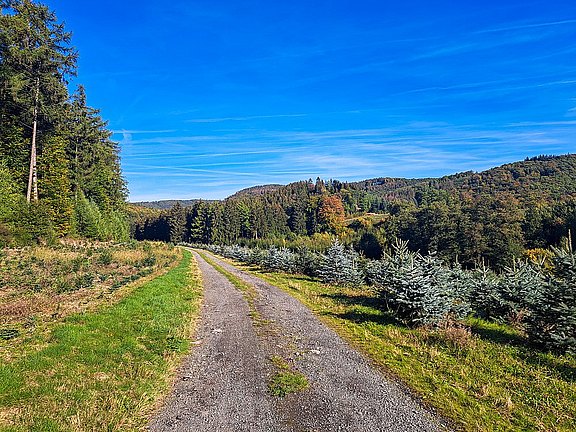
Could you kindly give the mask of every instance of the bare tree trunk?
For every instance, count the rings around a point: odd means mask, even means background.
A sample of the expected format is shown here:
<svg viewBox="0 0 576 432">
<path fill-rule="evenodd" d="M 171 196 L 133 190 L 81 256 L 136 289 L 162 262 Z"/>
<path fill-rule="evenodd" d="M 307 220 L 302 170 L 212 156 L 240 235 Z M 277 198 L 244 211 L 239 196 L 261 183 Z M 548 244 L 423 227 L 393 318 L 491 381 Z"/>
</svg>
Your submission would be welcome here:
<svg viewBox="0 0 576 432">
<path fill-rule="evenodd" d="M 38 193 L 37 170 L 37 151 L 36 146 L 37 124 L 38 110 L 39 88 L 39 77 L 36 81 L 35 98 L 33 114 L 33 127 L 31 151 L 29 178 L 27 193 L 27 202 L 30 203 L 32 199 L 34 202 L 38 202 Z"/>
</svg>

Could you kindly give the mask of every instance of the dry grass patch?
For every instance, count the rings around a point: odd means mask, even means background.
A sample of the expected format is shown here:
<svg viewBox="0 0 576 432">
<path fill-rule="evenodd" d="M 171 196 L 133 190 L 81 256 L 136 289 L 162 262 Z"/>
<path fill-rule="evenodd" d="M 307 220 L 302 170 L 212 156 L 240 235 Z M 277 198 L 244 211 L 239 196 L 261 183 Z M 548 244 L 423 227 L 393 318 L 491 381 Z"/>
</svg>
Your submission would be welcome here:
<svg viewBox="0 0 576 432">
<path fill-rule="evenodd" d="M 108 297 L 114 292 L 129 283 L 168 267 L 175 261 L 179 253 L 176 249 L 160 243 L 133 243 L 120 245 L 107 243 L 72 243 L 68 242 L 55 247 L 40 247 L 16 249 L 7 249 L 0 251 L 0 329 L 11 326 L 22 327 L 34 325 L 39 321 L 52 321 L 86 309 L 93 303 Z"/>
<path fill-rule="evenodd" d="M 36 346 L 22 344 L 10 348 L 22 351 L 9 362 L 0 363 L 0 431 L 105 430 L 140 430 L 144 428 L 152 411 L 169 388 L 171 378 L 183 355 L 188 352 L 190 336 L 199 310 L 202 288 L 198 270 L 189 253 L 185 252 L 183 258 L 168 272 L 128 290 L 120 300 L 88 312 L 70 315 L 35 336 Z"/>
</svg>

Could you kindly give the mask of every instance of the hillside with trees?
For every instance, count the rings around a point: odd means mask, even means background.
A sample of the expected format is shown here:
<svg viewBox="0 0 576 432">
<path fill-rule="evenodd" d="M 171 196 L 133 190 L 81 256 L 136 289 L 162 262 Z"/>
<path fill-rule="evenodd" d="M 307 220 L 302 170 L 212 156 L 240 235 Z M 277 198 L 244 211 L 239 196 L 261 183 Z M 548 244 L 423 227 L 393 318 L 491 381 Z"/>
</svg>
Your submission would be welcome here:
<svg viewBox="0 0 576 432">
<path fill-rule="evenodd" d="M 29 0 L 5 0 L 0 3 L 2 12 L 0 16 L 0 203 L 0 244 L 22 244 L 73 235 L 97 239 L 125 239 L 128 235 L 128 227 L 124 211 L 127 189 L 121 174 L 118 145 L 110 139 L 112 134 L 97 109 L 88 106 L 84 87 L 80 84 L 73 93 L 69 92 L 69 80 L 76 75 L 78 53 L 71 43 L 71 35 L 48 7 Z"/>
<path fill-rule="evenodd" d="M 377 178 L 349 184 L 347 188 L 352 190 L 368 192 L 389 200 L 400 199 L 417 201 L 422 198 L 422 191 L 431 189 L 452 192 L 466 192 L 474 196 L 497 193 L 510 193 L 520 200 L 525 202 L 535 199 L 559 199 L 567 195 L 574 195 L 576 183 L 574 176 L 576 169 L 576 155 L 568 155 L 560 157 L 543 155 L 504 165 L 478 173 L 470 171 L 447 176 L 437 179 L 431 178 L 421 179 Z"/>
<path fill-rule="evenodd" d="M 467 172 L 435 179 L 403 179 L 383 178 L 351 183 L 320 179 L 297 182 L 257 194 L 236 194 L 220 202 L 198 202 L 187 208 L 177 205 L 168 210 L 145 215 L 133 207 L 133 235 L 137 238 L 212 244 L 303 244 L 298 239 L 321 235 L 336 235 L 368 257 L 378 258 L 394 239 L 399 238 L 408 241 L 410 249 L 424 253 L 435 253 L 447 262 L 457 261 L 470 267 L 481 261 L 495 268 L 504 268 L 514 258 L 522 257 L 528 250 L 536 250 L 559 244 L 576 226 L 576 155 L 559 156 L 542 156 L 498 167 L 479 173 Z M 328 248 L 330 242 L 319 242 Z"/>
</svg>

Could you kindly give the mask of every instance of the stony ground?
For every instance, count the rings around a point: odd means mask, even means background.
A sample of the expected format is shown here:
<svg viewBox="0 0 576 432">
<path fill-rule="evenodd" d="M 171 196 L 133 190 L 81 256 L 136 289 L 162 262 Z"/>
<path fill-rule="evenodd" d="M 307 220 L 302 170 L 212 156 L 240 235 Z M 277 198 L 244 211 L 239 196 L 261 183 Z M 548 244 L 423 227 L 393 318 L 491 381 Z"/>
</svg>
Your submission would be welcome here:
<svg viewBox="0 0 576 432">
<path fill-rule="evenodd" d="M 150 431 L 417 431 L 447 430 L 442 420 L 415 401 L 403 387 L 386 379 L 363 358 L 316 318 L 307 308 L 286 293 L 211 256 L 218 265 L 249 284 L 249 291 L 241 291 L 195 252 L 203 275 L 205 294 L 201 325 L 191 354 L 180 370 L 178 380 L 165 405 L 150 423 Z M 281 397 L 272 394 L 269 387 L 270 379 L 279 372 L 279 363 L 293 372 L 304 374 L 309 384 L 306 389 Z"/>
</svg>

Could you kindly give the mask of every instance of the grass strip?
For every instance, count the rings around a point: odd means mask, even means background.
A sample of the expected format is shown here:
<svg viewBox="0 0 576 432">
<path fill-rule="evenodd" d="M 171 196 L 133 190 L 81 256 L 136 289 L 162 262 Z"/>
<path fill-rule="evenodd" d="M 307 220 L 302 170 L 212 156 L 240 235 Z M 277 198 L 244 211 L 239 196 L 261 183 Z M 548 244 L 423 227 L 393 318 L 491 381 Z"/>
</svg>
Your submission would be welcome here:
<svg viewBox="0 0 576 432">
<path fill-rule="evenodd" d="M 469 431 L 576 431 L 576 356 L 561 356 L 533 350 L 519 332 L 510 327 L 477 319 L 468 320 L 469 330 L 448 328 L 443 330 L 409 329 L 395 321 L 392 316 L 381 310 L 375 293 L 363 288 L 351 289 L 324 285 L 310 278 L 297 275 L 264 272 L 253 267 L 237 265 L 244 269 L 291 294 L 312 310 L 318 317 L 352 345 L 367 355 L 383 372 L 408 384 L 422 399 L 452 421 L 457 429 Z"/>
<path fill-rule="evenodd" d="M 295 393 L 306 389 L 309 387 L 309 383 L 306 377 L 301 372 L 294 370 L 281 356 L 272 356 L 270 360 L 277 370 L 271 377 L 268 383 L 268 390 L 273 396 L 283 397 L 291 393 Z"/>
<path fill-rule="evenodd" d="M 170 378 L 181 358 L 188 350 L 194 319 L 198 315 L 202 289 L 200 274 L 189 252 L 185 251 L 181 263 L 167 273 L 142 285 L 116 304 L 98 311 L 70 316 L 53 329 L 43 349 L 33 351 L 14 362 L 0 366 L 0 431 L 72 431 L 139 430 L 147 423 L 148 418 L 158 401 L 168 391 Z"/>
</svg>

